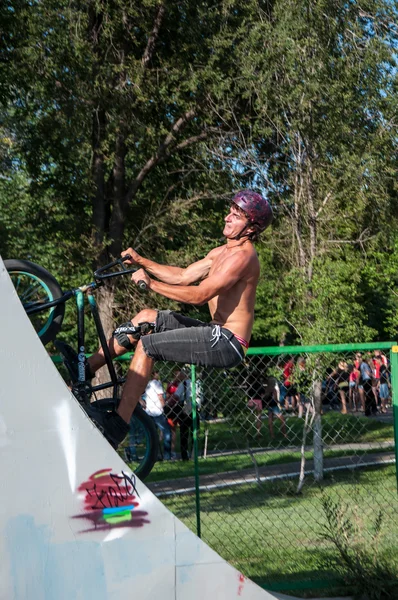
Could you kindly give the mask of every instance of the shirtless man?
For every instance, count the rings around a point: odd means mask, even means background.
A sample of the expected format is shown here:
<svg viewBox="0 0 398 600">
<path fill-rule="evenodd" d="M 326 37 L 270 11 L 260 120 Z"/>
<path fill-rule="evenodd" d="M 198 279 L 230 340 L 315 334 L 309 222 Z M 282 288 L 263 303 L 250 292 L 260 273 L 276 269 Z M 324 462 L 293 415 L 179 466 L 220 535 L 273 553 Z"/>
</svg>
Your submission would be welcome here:
<svg viewBox="0 0 398 600">
<path fill-rule="evenodd" d="M 132 414 L 149 381 L 155 359 L 222 368 L 232 368 L 242 361 L 250 339 L 253 325 L 256 290 L 260 273 L 259 261 L 252 242 L 272 222 L 272 211 L 268 202 L 261 195 L 249 190 L 242 190 L 236 194 L 232 200 L 223 231 L 228 243 L 214 249 L 203 259 L 185 268 L 162 265 L 141 256 L 130 247 L 121 256 L 130 255 L 131 259 L 126 262 L 142 267 L 131 276 L 134 283 L 145 281 L 147 288 L 169 299 L 188 304 L 201 305 L 207 302 L 212 319 L 210 324 L 186 317 L 176 312 L 144 309 L 129 322 L 117 328 L 108 343 L 112 358 L 134 348 L 134 354 L 123 390 L 120 403 L 116 412 L 103 413 L 92 408 L 88 412 L 115 449 L 127 434 Z M 106 363 L 101 349 L 89 358 L 89 367 L 92 374 Z"/>
</svg>

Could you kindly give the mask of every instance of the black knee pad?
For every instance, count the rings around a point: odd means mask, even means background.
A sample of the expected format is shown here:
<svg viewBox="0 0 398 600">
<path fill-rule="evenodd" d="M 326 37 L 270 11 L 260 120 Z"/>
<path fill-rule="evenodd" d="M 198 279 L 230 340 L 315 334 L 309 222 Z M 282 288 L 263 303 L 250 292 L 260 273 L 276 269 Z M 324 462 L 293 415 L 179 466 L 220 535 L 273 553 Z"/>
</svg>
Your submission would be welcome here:
<svg viewBox="0 0 398 600">
<path fill-rule="evenodd" d="M 134 349 L 135 344 L 132 343 L 129 338 L 128 335 L 132 336 L 134 340 L 139 340 L 141 336 L 140 326 L 134 326 L 131 321 L 122 324 L 115 329 L 112 335 L 116 340 L 120 346 L 124 347 L 126 350 L 130 350 Z"/>
<path fill-rule="evenodd" d="M 155 327 L 155 323 L 144 322 L 134 326 L 131 321 L 121 325 L 115 329 L 112 335 L 117 341 L 119 345 L 123 347 L 127 350 L 133 350 L 135 346 L 130 340 L 128 336 L 131 335 L 135 341 L 139 341 L 142 335 L 153 333 Z"/>
</svg>

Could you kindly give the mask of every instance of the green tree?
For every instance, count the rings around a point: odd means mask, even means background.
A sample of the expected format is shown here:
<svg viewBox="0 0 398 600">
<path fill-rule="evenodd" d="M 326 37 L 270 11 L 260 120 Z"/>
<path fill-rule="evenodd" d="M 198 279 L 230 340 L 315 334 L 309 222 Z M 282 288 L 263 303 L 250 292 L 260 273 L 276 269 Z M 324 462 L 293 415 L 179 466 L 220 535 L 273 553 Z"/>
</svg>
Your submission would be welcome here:
<svg viewBox="0 0 398 600">
<path fill-rule="evenodd" d="M 387 233 L 396 223 L 396 193 L 393 182 L 396 154 L 395 116 L 396 106 L 396 3 L 374 0 L 362 4 L 341 2 L 298 0 L 258 6 L 258 18 L 247 31 L 245 42 L 239 46 L 241 77 L 238 83 L 250 99 L 251 110 L 240 123 L 239 134 L 224 140 L 233 174 L 240 181 L 257 184 L 267 190 L 276 207 L 276 216 L 272 236 L 267 236 L 261 253 L 266 275 L 258 293 L 263 302 L 260 308 L 261 322 L 256 323 L 257 331 L 269 331 L 276 341 L 334 342 L 368 338 L 383 330 L 384 314 L 377 325 L 370 315 L 369 272 L 367 265 L 372 264 L 376 247 L 390 248 L 391 236 Z"/>
<path fill-rule="evenodd" d="M 136 6 L 119 0 L 83 2 L 9 0 L 0 9 L 5 25 L 0 66 L 3 142 L 0 157 L 5 156 L 0 202 L 8 215 L 2 218 L 1 252 L 36 257 L 68 282 L 92 264 L 104 263 L 129 244 L 161 261 L 192 261 L 212 247 L 219 233 L 223 202 L 233 189 L 249 185 L 266 190 L 275 208 L 275 225 L 259 247 L 264 276 L 259 289 L 254 332 L 256 339 L 269 342 L 310 341 L 342 341 L 384 335 L 393 328 L 395 304 L 393 275 L 384 254 L 395 260 L 394 237 L 396 190 L 394 178 L 396 157 L 394 118 L 396 107 L 395 44 L 395 2 L 368 0 L 361 4 L 321 0 L 257 1 L 225 0 L 221 3 L 148 0 Z M 124 300 L 115 302 L 113 287 L 105 289 L 100 305 L 109 331 L 118 308 L 131 315 L 143 299 L 121 286 Z M 19 222 L 29 234 L 17 241 Z M 382 280 L 383 300 L 373 290 Z"/>
<path fill-rule="evenodd" d="M 138 5 L 116 0 L 106 2 L 90 0 L 84 3 L 59 1 L 27 2 L 10 0 L 7 8 L 14 14 L 6 57 L 13 67 L 6 75 L 8 90 L 3 110 L 13 129 L 19 155 L 29 177 L 30 208 L 41 235 L 55 242 L 52 254 L 61 252 L 70 265 L 61 268 L 65 274 L 76 268 L 76 263 L 91 259 L 94 264 L 106 262 L 128 243 L 137 243 L 141 248 L 157 249 L 161 240 L 163 258 L 184 243 L 187 260 L 195 258 L 199 251 L 206 250 L 216 229 L 215 220 L 208 208 L 216 209 L 230 186 L 229 176 L 213 166 L 204 141 L 218 136 L 220 131 L 230 129 L 230 114 L 224 109 L 239 102 L 230 94 L 231 82 L 237 73 L 233 54 L 246 32 L 240 24 L 251 16 L 251 3 L 240 1 L 219 3 L 185 1 L 177 3 L 149 0 Z M 113 327 L 114 289 L 110 285 L 102 290 L 101 307 L 107 331 Z M 43 247 L 32 239 L 31 255 L 39 255 Z M 201 241 L 192 242 L 199 233 Z"/>
</svg>

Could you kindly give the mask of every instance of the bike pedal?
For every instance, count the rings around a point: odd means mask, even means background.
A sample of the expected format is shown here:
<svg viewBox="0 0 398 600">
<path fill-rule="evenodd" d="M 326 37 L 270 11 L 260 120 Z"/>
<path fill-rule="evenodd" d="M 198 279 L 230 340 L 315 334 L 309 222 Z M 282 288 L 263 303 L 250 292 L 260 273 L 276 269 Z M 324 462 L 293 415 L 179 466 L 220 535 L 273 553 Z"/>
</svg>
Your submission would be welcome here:
<svg viewBox="0 0 398 600">
<path fill-rule="evenodd" d="M 92 393 L 92 389 L 89 383 L 83 382 L 77 382 L 72 385 L 72 392 L 75 397 L 78 401 L 83 407 L 89 403 Z"/>
</svg>

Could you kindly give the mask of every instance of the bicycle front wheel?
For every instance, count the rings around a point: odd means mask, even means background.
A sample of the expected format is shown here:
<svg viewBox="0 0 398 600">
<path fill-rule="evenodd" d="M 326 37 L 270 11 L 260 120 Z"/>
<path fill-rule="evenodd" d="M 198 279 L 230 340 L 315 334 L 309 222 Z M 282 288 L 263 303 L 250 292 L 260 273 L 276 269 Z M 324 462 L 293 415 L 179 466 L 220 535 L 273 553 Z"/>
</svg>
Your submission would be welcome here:
<svg viewBox="0 0 398 600">
<path fill-rule="evenodd" d="M 46 269 L 30 261 L 9 259 L 4 261 L 5 266 L 23 306 L 26 311 L 33 306 L 47 303 L 62 297 L 63 294 L 61 288 L 56 280 Z M 31 322 L 44 345 L 55 339 L 61 327 L 66 306 L 62 303 L 29 316 Z"/>
<path fill-rule="evenodd" d="M 158 457 L 159 442 L 156 427 L 152 419 L 143 409 L 139 404 L 134 411 L 130 424 L 130 430 L 128 435 L 122 444 L 118 447 L 118 453 L 129 465 L 134 473 L 142 480 L 150 473 Z"/>
</svg>

